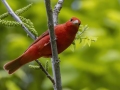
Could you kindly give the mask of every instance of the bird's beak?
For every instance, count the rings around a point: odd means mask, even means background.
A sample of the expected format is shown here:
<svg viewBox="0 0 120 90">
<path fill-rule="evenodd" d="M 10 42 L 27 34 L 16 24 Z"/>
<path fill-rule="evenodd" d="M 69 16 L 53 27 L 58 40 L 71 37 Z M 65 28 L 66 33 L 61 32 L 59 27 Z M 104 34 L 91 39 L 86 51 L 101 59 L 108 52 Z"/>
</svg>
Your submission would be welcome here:
<svg viewBox="0 0 120 90">
<path fill-rule="evenodd" d="M 79 21 L 78 20 L 74 20 L 76 21 L 73 21 L 74 26 L 75 25 L 79 25 Z"/>
</svg>

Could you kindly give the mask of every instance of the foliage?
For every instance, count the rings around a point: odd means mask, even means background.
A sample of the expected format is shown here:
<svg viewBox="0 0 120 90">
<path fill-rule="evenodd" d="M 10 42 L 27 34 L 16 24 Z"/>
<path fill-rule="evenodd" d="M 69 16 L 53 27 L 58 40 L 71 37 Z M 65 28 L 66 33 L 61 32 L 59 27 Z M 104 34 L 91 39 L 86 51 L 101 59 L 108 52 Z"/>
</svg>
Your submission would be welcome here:
<svg viewBox="0 0 120 90">
<path fill-rule="evenodd" d="M 87 37 L 89 36 L 82 37 L 82 35 L 83 35 L 85 31 L 87 31 L 89 27 L 86 25 L 85 26 L 81 25 L 78 32 L 77 32 L 74 42 L 72 43 L 73 47 L 73 49 L 71 48 L 72 51 L 74 51 L 76 46 L 74 45 L 76 45 L 75 41 L 78 40 L 79 40 L 80 44 L 81 43 L 83 42 L 83 46 L 85 46 L 87 43 L 89 46 L 90 47 L 92 41 L 95 41 L 93 42 L 97 41 L 97 37 Z"/>
<path fill-rule="evenodd" d="M 89 38 L 94 40 L 94 37 L 98 37 L 98 38 L 97 42 L 93 43 L 91 43 L 90 47 L 86 45 L 84 47 L 84 40 L 87 40 L 83 38 L 81 43 L 80 44 L 80 39 L 75 40 L 75 48 L 74 52 L 71 52 L 70 48 L 69 48 L 59 55 L 61 63 L 61 70 L 62 78 L 63 90 L 120 90 L 120 84 L 119 86 L 120 80 L 120 41 L 119 43 L 120 37 L 120 16 L 119 7 L 120 5 L 119 0 L 110 0 L 112 1 L 104 0 L 69 0 L 68 4 L 68 0 L 64 0 L 63 8 L 62 9 L 59 16 L 59 23 L 63 23 L 70 19 L 73 15 L 81 19 L 82 25 L 88 24 L 89 25 L 89 29 L 80 37 L 85 38 Z M 22 54 L 26 49 L 32 42 L 30 38 L 26 37 L 26 34 L 21 27 L 6 27 L 2 25 L 0 25 L 0 63 L 0 89 L 3 90 L 17 90 L 52 90 L 52 85 L 51 83 L 42 72 L 41 70 L 34 70 L 29 68 L 28 65 L 25 65 L 14 74 L 12 75 L 8 75 L 3 69 L 3 65 L 10 60 L 14 59 Z M 42 33 L 46 30 L 47 30 L 47 24 L 46 13 L 43 0 L 35 0 L 32 2 L 36 3 L 25 13 L 23 13 L 23 16 L 30 19 L 34 24 L 34 26 L 40 35 Z M 32 1 L 26 0 L 14 0 L 14 2 L 10 0 L 7 0 L 12 8 L 16 10 L 19 8 L 26 6 L 27 4 L 31 2 Z M 0 14 L 1 14 L 7 11 L 6 10 L 2 3 L 0 3 Z M 46 62 L 46 58 L 40 58 L 41 61 L 44 65 Z M 57 0 L 52 0 L 52 6 L 56 5 Z M 51 70 L 51 65 L 49 65 L 49 72 L 52 73 Z M 28 64 L 36 65 L 35 61 Z M 7 20 L 13 20 L 9 17 L 7 17 Z"/>
<path fill-rule="evenodd" d="M 1 20 L 5 18 L 9 15 L 8 11 L 7 13 L 5 13 L 1 15 L 0 16 L 0 24 L 7 26 L 21 26 L 21 23 L 17 22 L 18 21 L 13 21 L 3 20 Z M 27 19 L 22 16 L 19 16 L 23 23 L 30 31 L 31 32 L 36 36 L 38 36 L 38 34 L 34 27 L 33 23 L 29 20 L 31 19 Z M 14 12 L 17 14 L 18 15 L 19 15 L 23 13 L 29 9 L 32 5 L 33 4 L 30 4 Z"/>
</svg>

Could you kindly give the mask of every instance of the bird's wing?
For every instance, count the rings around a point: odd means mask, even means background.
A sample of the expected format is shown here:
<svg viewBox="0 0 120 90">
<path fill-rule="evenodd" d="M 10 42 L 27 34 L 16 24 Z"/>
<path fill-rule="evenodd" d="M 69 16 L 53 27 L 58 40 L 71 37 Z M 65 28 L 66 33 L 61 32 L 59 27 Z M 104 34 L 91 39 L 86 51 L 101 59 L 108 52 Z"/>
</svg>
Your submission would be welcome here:
<svg viewBox="0 0 120 90">
<path fill-rule="evenodd" d="M 37 42 L 44 37 L 48 35 L 49 35 L 48 29 L 46 32 L 45 32 L 34 41 L 30 46 L 31 46 Z"/>
<path fill-rule="evenodd" d="M 49 35 L 48 29 L 46 32 L 45 32 L 36 39 L 28 48 L 25 52 L 33 45 L 41 39 L 46 36 Z"/>
<path fill-rule="evenodd" d="M 25 52 L 26 52 L 31 46 L 38 42 L 39 40 L 46 36 L 49 35 L 49 31 L 48 30 L 38 37 L 28 48 Z M 59 25 L 57 25 L 54 27 L 54 30 L 56 30 L 56 28 L 58 28 L 60 26 L 60 24 Z M 49 43 L 45 44 L 45 46 Z M 62 25 L 62 24 L 61 24 Z M 49 42 L 50 43 L 50 42 Z"/>
<path fill-rule="evenodd" d="M 36 43 L 37 42 L 44 37 L 48 35 L 49 35 L 49 31 L 48 30 L 45 32 L 34 41 L 29 47 Z M 61 25 L 56 25 L 54 28 L 54 30 L 57 30 L 55 29 Z"/>
</svg>

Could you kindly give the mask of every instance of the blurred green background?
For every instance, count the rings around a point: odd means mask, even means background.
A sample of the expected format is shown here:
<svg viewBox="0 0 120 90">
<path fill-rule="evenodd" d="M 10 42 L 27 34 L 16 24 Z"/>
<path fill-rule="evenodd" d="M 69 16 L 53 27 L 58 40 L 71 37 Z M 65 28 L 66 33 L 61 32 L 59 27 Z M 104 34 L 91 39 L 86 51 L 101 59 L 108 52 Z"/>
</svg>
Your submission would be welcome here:
<svg viewBox="0 0 120 90">
<path fill-rule="evenodd" d="M 89 26 L 89 30 L 84 34 L 87 36 L 93 36 L 98 37 L 98 38 L 97 42 L 93 43 L 92 43 L 90 47 L 87 45 L 83 47 L 83 43 L 79 44 L 79 41 L 76 41 L 76 48 L 74 52 L 72 52 L 70 48 L 69 48 L 59 55 L 61 61 L 60 65 L 61 69 L 61 73 L 63 90 L 120 90 L 120 0 L 69 0 L 64 0 L 63 8 L 60 12 L 59 17 L 59 23 L 63 23 L 70 19 L 73 15 L 74 16 L 78 17 L 81 21 L 83 26 L 87 24 Z M 53 87 L 51 83 L 41 70 L 34 70 L 29 68 L 28 65 L 31 64 L 37 64 L 34 61 L 30 63 L 25 65 L 20 69 L 17 71 L 12 75 L 8 75 L 3 69 L 3 65 L 7 62 L 16 58 L 22 54 L 33 41 L 31 38 L 29 38 L 21 27 L 8 27 L 1 25 L 0 26 L 0 90 L 53 90 Z M 12 8 L 16 10 L 23 7 L 32 2 L 34 3 L 32 7 L 26 12 L 22 15 L 27 18 L 31 19 L 31 20 L 34 24 L 35 27 L 39 34 L 39 35 L 43 33 L 47 28 L 47 23 L 46 12 L 44 2 L 44 0 L 7 0 Z M 52 74 L 51 67 L 51 63 L 50 59 L 46 58 L 41 58 L 40 60 L 44 66 L 47 60 L 49 60 L 49 73 Z M 5 6 L 0 1 L 0 14 L 2 14 L 7 11 L 6 10 Z M 57 1 L 58 0 L 51 0 L 53 9 Z M 8 20 L 13 20 L 13 18 L 9 17 L 5 19 Z"/>
</svg>

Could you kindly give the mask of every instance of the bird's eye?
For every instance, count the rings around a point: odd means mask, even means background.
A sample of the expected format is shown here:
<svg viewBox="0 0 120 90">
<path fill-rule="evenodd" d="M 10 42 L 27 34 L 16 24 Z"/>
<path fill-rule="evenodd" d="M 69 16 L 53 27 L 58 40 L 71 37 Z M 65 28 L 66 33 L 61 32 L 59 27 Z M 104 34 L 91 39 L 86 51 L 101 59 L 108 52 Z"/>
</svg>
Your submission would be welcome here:
<svg viewBox="0 0 120 90">
<path fill-rule="evenodd" d="M 72 17 L 70 20 L 71 21 L 73 21 Z"/>
<path fill-rule="evenodd" d="M 77 24 L 80 25 L 80 24 L 81 23 Z"/>
</svg>

